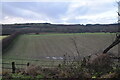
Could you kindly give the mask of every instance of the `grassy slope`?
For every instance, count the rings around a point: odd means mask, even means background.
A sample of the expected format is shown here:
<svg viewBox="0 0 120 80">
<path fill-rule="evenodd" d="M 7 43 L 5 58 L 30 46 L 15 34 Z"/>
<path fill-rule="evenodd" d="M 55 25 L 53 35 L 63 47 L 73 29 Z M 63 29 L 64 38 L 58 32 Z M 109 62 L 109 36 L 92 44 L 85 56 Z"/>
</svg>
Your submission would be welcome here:
<svg viewBox="0 0 120 80">
<path fill-rule="evenodd" d="M 36 59 L 40 60 L 44 60 L 44 59 L 48 61 L 49 60 L 53 60 L 52 58 L 50 59 L 45 58 L 47 57 L 61 57 L 66 53 L 71 56 L 77 56 L 77 54 L 74 48 L 74 46 L 71 39 L 72 38 L 76 37 L 77 38 L 76 43 L 77 41 L 77 47 L 78 45 L 81 56 L 84 56 L 95 53 L 106 48 L 107 46 L 111 44 L 114 39 L 115 35 L 116 34 L 102 33 L 79 33 L 71 34 L 73 33 L 61 34 L 58 33 L 54 34 L 48 34 L 30 35 L 24 35 L 20 36 L 18 40 L 15 43 L 2 57 L 7 59 L 3 59 L 3 62 L 7 62 L 16 61 L 20 62 L 22 61 L 24 64 L 24 62 L 28 62 L 27 60 L 31 59 L 35 60 Z M 117 46 L 110 51 L 117 53 Z M 10 58 L 15 59 L 24 59 L 24 60 L 6 60 Z M 32 61 L 31 62 L 32 64 Z"/>
</svg>

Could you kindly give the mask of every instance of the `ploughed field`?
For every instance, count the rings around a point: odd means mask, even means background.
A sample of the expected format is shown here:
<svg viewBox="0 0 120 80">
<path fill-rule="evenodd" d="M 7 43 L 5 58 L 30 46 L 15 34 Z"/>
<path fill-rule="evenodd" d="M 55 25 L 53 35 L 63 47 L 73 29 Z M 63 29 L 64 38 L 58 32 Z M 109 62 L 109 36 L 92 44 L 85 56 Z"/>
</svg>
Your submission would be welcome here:
<svg viewBox="0 0 120 80">
<path fill-rule="evenodd" d="M 71 60 L 78 55 L 77 54 L 77 53 L 74 42 L 75 41 L 79 50 L 80 56 L 81 58 L 88 55 L 98 53 L 100 53 L 113 42 L 115 38 L 115 34 L 113 33 L 63 33 L 56 33 L 52 34 L 48 33 L 50 34 L 25 34 L 20 36 L 16 39 L 14 41 L 7 51 L 3 53 L 3 63 L 10 63 L 13 61 L 15 61 L 17 63 L 26 64 L 24 63 L 30 62 L 31 64 L 50 65 L 55 65 L 61 63 L 64 59 L 64 55 L 67 55 L 67 59 L 68 58 Z M 119 53 L 118 52 L 118 46 L 117 46 L 112 49 L 109 51 L 115 54 Z"/>
</svg>

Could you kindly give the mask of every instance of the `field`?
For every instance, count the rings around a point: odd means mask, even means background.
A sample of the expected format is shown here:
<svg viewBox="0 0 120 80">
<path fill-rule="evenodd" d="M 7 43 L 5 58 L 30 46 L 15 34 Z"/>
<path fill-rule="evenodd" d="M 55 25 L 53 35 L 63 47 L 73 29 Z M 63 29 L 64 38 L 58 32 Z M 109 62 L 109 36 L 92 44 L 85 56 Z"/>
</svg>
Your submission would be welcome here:
<svg viewBox="0 0 120 80">
<path fill-rule="evenodd" d="M 47 34 L 26 34 L 19 36 L 5 53 L 3 53 L 3 62 L 6 63 L 12 63 L 10 62 L 15 61 L 17 63 L 25 63 L 29 62 L 33 64 L 46 64 L 50 65 L 49 64 L 53 65 L 53 61 L 56 65 L 57 62 L 57 64 L 65 58 L 63 56 L 66 54 L 71 57 L 68 58 L 72 59 L 77 56 L 77 53 L 75 49 L 75 46 L 72 39 L 74 39 L 77 44 L 80 54 L 81 58 L 88 55 L 98 53 L 100 53 L 113 42 L 115 38 L 115 34 L 113 33 L 67 33 L 65 34 L 61 33 L 57 34 L 59 33 L 54 34 L 51 33 Z M 117 54 L 118 52 L 118 48 L 117 46 L 110 50 L 110 52 Z"/>
</svg>

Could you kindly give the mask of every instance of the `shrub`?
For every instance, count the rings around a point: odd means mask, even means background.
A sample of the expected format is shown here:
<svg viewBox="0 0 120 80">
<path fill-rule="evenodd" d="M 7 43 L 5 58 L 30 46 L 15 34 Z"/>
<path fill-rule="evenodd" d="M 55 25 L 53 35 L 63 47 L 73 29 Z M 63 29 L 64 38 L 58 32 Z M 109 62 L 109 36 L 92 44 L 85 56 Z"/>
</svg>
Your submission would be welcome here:
<svg viewBox="0 0 120 80">
<path fill-rule="evenodd" d="M 24 74 L 32 76 L 37 76 L 37 75 L 42 73 L 41 70 L 42 70 L 40 66 L 37 66 L 32 65 L 28 66 L 25 70 L 25 73 Z"/>
<path fill-rule="evenodd" d="M 92 69 L 90 70 L 94 72 L 90 72 L 95 74 L 96 72 L 98 76 L 102 74 L 102 73 L 106 73 L 111 71 L 112 69 L 112 64 L 113 64 L 112 60 L 108 54 L 101 54 L 99 55 L 88 62 L 87 67 L 88 69 Z"/>
</svg>

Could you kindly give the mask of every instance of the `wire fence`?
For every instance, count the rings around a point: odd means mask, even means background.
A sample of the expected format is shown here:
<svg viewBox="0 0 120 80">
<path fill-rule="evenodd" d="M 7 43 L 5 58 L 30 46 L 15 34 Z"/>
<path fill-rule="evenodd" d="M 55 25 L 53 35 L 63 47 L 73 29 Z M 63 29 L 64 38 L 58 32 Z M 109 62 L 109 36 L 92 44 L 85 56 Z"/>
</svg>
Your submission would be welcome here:
<svg viewBox="0 0 120 80">
<path fill-rule="evenodd" d="M 50 68 L 54 68 L 52 67 L 60 66 L 58 65 L 64 63 L 64 59 L 62 60 L 47 60 L 33 59 L 18 59 L 6 58 L 8 59 L 4 58 L 3 57 L 3 61 L 4 62 L 0 63 L 2 66 L 2 70 L 8 70 L 12 73 L 13 73 L 18 69 L 24 69 L 24 68 L 29 66 L 30 65 L 35 65 L 33 64 L 38 65 L 45 68 L 45 67 Z M 114 60 L 116 63 L 119 59 L 120 61 L 120 57 L 112 57 L 110 58 L 114 59 Z M 70 60 L 66 60 L 66 61 L 68 64 L 72 62 L 77 62 L 73 60 L 68 59 Z M 88 57 L 93 55 L 88 55 L 90 56 L 85 56 Z M 96 55 L 95 53 L 94 55 Z M 1 73 L 0 75 L 2 75 Z"/>
<path fill-rule="evenodd" d="M 2 70 L 4 71 L 5 70 L 9 70 L 10 72 L 14 72 L 14 70 L 23 69 L 29 66 L 30 65 L 37 65 L 41 67 L 45 67 L 50 68 L 55 67 L 62 63 L 64 61 L 62 60 L 46 60 L 32 59 L 18 59 L 6 58 L 8 59 L 4 58 L 3 59 L 2 61 L 4 62 L 0 63 L 1 66 L 2 64 Z"/>
</svg>

